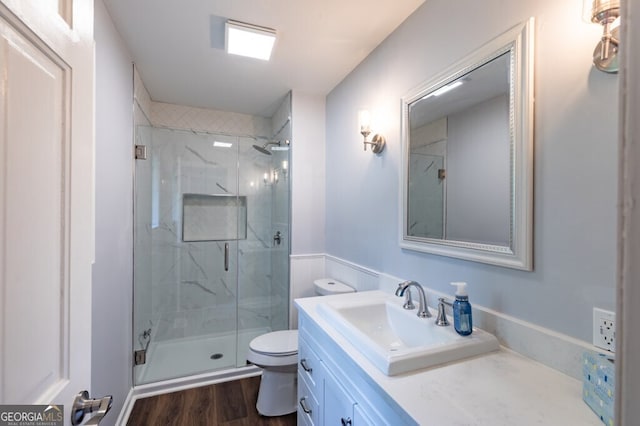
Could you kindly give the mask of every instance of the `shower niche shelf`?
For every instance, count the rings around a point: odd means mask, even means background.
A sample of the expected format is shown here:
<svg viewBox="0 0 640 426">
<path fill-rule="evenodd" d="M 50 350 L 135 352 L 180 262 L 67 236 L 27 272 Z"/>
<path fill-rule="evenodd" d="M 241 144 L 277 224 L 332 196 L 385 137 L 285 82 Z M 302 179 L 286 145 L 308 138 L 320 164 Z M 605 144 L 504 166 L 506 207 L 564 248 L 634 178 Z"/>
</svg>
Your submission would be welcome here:
<svg viewBox="0 0 640 426">
<path fill-rule="evenodd" d="M 247 233 L 247 207 L 246 196 L 226 195 L 191 194 L 184 193 L 182 199 L 183 204 L 182 237 L 183 242 L 225 241 L 246 239 Z"/>
</svg>

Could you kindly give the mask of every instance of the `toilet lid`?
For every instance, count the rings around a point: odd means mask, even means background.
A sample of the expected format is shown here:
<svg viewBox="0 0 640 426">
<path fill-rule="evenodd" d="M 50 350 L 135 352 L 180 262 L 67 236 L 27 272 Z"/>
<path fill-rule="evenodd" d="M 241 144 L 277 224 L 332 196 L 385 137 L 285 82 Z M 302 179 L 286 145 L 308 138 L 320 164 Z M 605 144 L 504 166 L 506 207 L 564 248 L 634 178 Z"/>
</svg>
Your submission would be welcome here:
<svg viewBox="0 0 640 426">
<path fill-rule="evenodd" d="M 314 286 L 318 294 L 323 295 L 329 295 L 355 292 L 355 289 L 345 284 L 334 279 L 328 278 L 323 278 L 314 280 Z"/>
<path fill-rule="evenodd" d="M 285 356 L 297 353 L 298 349 L 298 330 L 283 330 L 281 331 L 271 332 L 254 338 L 250 343 L 250 349 L 259 353 L 277 356 Z"/>
</svg>

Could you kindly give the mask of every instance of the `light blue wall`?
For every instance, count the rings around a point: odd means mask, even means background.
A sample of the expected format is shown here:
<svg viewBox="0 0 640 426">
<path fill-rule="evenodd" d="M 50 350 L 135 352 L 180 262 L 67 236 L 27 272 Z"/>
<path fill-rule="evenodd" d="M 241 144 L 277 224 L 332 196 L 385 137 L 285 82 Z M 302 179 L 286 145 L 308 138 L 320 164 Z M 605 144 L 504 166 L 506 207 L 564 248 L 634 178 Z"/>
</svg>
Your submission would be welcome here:
<svg viewBox="0 0 640 426">
<path fill-rule="evenodd" d="M 93 268 L 92 309 L 92 398 L 111 394 L 114 398 L 112 409 L 100 424 L 114 425 L 131 386 L 132 370 L 132 271 L 133 263 L 131 258 L 133 233 L 132 214 L 132 92 L 132 62 L 127 50 L 115 29 L 101 0 L 95 0 L 96 81 L 95 224 L 96 261 Z"/>
<path fill-rule="evenodd" d="M 581 21 L 582 1 L 530 0 L 511 2 L 496 0 L 428 0 L 327 96 L 326 115 L 326 253 L 396 276 L 417 280 L 426 286 L 452 294 L 449 281 L 468 281 L 471 302 L 587 341 L 591 340 L 592 307 L 596 306 L 613 310 L 615 301 L 617 158 L 617 76 L 595 71 L 591 65 L 592 51 L 600 36 L 601 27 Z M 400 100 L 410 89 L 433 76 L 486 42 L 531 16 L 536 17 L 535 76 L 535 163 L 534 272 L 524 272 L 399 249 L 400 181 Z M 387 150 L 379 157 L 363 151 L 357 127 L 357 110 L 366 107 L 373 111 L 375 129 L 387 136 Z"/>
</svg>

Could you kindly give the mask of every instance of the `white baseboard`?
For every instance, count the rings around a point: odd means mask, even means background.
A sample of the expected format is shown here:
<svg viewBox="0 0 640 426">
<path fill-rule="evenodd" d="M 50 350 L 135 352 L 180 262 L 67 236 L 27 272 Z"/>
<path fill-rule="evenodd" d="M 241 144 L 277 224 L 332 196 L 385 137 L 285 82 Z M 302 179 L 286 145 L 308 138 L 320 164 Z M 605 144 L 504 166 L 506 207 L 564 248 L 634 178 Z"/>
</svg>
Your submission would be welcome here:
<svg viewBox="0 0 640 426">
<path fill-rule="evenodd" d="M 123 406 L 119 414 L 115 424 L 117 426 L 124 426 L 126 425 L 134 405 L 135 401 L 133 394 L 135 388 L 131 388 L 128 393 L 126 398 L 123 404 Z"/>
</svg>

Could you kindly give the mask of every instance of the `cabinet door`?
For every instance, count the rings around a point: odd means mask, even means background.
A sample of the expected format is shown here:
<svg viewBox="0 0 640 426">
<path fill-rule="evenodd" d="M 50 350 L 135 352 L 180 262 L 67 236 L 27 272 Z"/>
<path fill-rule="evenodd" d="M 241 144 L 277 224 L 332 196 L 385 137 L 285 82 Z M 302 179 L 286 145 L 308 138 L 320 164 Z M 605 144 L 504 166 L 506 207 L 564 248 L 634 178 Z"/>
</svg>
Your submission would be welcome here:
<svg viewBox="0 0 640 426">
<path fill-rule="evenodd" d="M 388 423 L 381 419 L 376 415 L 371 415 L 371 413 L 367 413 L 365 407 L 357 403 L 354 407 L 354 413 L 353 422 L 354 426 L 379 426 Z"/>
<path fill-rule="evenodd" d="M 324 396 L 322 404 L 323 416 L 323 425 L 353 426 L 354 408 L 355 402 L 352 397 L 337 380 L 333 374 L 325 368 L 324 373 Z"/>
</svg>

